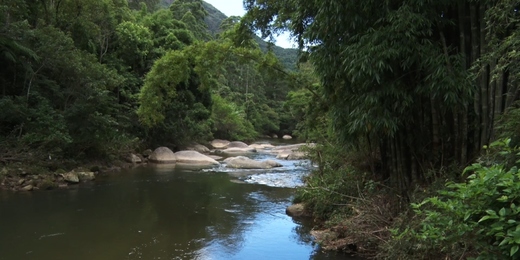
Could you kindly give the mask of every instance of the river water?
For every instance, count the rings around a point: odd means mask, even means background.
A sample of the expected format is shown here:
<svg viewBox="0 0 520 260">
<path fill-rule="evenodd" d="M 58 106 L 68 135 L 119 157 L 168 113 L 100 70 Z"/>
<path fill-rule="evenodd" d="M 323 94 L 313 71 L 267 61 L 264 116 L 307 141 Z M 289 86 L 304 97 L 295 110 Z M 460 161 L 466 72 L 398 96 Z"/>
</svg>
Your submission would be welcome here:
<svg viewBox="0 0 520 260">
<path fill-rule="evenodd" d="M 301 185 L 301 177 L 308 172 L 308 166 L 300 161 L 280 161 L 284 166 L 278 169 L 258 171 L 239 171 L 218 167 L 207 169 L 184 168 L 161 165 L 157 167 L 147 166 L 99 177 L 95 182 L 80 185 L 64 190 L 24 192 L 0 192 L 0 259 L 37 259 L 41 260 L 72 259 L 80 260 L 159 259 L 199 259 L 203 260 L 236 259 L 353 259 L 343 255 L 322 253 L 312 241 L 308 227 L 285 215 L 285 209 L 291 202 L 295 186 Z M 273 155 L 257 154 L 258 159 L 273 159 Z"/>
</svg>

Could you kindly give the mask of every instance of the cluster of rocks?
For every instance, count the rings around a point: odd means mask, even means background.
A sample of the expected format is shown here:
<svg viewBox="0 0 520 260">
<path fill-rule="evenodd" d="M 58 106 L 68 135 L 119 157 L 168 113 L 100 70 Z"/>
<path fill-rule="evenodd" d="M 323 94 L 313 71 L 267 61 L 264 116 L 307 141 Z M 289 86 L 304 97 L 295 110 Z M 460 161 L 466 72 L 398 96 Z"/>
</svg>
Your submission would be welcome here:
<svg viewBox="0 0 520 260">
<path fill-rule="evenodd" d="M 161 147 L 157 148 L 153 151 L 150 150 L 142 155 L 130 154 L 128 161 L 134 163 L 149 162 L 159 164 L 176 164 L 202 166 L 209 166 L 221 164 L 216 160 L 220 160 L 224 157 L 229 157 L 222 162 L 229 168 L 246 169 L 267 169 L 275 167 L 281 167 L 282 165 L 272 160 L 260 161 L 254 160 L 244 156 L 252 153 L 262 152 L 275 154 L 277 159 L 298 160 L 306 158 L 306 153 L 301 148 L 307 146 L 311 146 L 314 144 L 299 144 L 279 146 L 274 146 L 268 143 L 254 143 L 250 145 L 240 141 L 232 141 L 216 139 L 208 143 L 213 149 L 200 144 L 194 144 L 189 146 L 186 150 L 174 152 L 167 147 Z"/>
<path fill-rule="evenodd" d="M 72 172 L 45 174 L 4 174 L 1 180 L 0 185 L 5 189 L 17 191 L 45 190 L 59 188 L 66 188 L 70 185 L 94 180 L 96 176 L 96 172 L 84 171 L 70 171 Z"/>
<path fill-rule="evenodd" d="M 266 138 L 270 138 L 277 139 L 280 137 L 276 134 L 272 134 L 274 135 L 269 135 L 263 136 Z M 287 140 L 289 140 L 293 138 L 292 136 L 288 135 L 284 135 L 283 134 L 282 139 Z"/>
<path fill-rule="evenodd" d="M 159 164 L 175 164 L 201 166 L 212 166 L 221 164 L 218 160 L 228 157 L 223 162 L 228 168 L 243 169 L 269 169 L 275 167 L 281 167 L 281 164 L 273 160 L 268 160 L 260 161 L 251 159 L 243 155 L 260 152 L 275 154 L 277 159 L 297 160 L 306 158 L 306 152 L 300 148 L 314 144 L 300 144 L 277 146 L 267 143 L 254 143 L 249 145 L 240 141 L 231 141 L 216 139 L 208 143 L 212 149 L 200 144 L 193 144 L 186 148 L 186 150 L 175 152 L 166 147 L 160 147 L 154 150 L 149 149 L 145 150 L 141 153 L 131 153 L 124 159 L 128 163 L 125 166 L 144 164 L 149 162 Z M 64 188 L 70 185 L 94 180 L 98 172 L 90 171 L 77 170 L 75 171 L 43 174 L 11 173 L 4 173 L 0 172 L 0 188 L 25 191 Z M 118 171 L 121 167 L 113 167 L 105 171 Z M 291 136 L 285 135 L 283 139 L 291 139 Z"/>
</svg>

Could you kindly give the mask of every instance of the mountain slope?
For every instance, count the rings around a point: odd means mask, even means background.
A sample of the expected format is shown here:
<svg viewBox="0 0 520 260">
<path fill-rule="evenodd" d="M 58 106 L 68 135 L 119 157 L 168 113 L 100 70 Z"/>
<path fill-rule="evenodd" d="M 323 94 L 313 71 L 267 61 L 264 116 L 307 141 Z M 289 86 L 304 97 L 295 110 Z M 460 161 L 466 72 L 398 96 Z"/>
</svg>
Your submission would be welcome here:
<svg viewBox="0 0 520 260">
<path fill-rule="evenodd" d="M 219 31 L 220 23 L 227 18 L 227 16 L 210 4 L 206 2 L 202 2 L 204 7 L 208 13 L 205 19 L 205 21 L 208 26 L 208 28 L 212 35 L 216 35 Z M 272 44 L 271 48 L 275 54 L 286 68 L 292 70 L 296 70 L 296 64 L 298 56 L 298 49 L 286 49 Z M 254 40 L 258 43 L 261 50 L 267 52 L 270 44 L 263 40 L 259 37 L 255 35 Z"/>
</svg>

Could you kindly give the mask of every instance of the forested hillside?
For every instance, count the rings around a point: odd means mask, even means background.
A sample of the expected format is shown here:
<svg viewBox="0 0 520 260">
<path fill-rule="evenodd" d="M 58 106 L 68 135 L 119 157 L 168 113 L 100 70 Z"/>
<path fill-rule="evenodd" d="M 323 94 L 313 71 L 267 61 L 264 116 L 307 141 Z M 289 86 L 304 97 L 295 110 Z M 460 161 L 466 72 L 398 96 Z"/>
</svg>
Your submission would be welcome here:
<svg viewBox="0 0 520 260">
<path fill-rule="evenodd" d="M 252 35 L 255 41 L 263 52 L 267 52 L 268 50 L 272 50 L 275 55 L 282 63 L 285 67 L 291 70 L 296 70 L 296 65 L 298 57 L 298 49 L 286 49 L 267 42 L 263 40 L 256 35 Z M 206 2 L 203 2 L 203 7 L 207 10 L 208 14 L 205 19 L 208 28 L 212 35 L 216 35 L 221 32 L 220 25 L 221 23 L 228 18 L 228 17 L 210 4 Z"/>
<path fill-rule="evenodd" d="M 166 8 L 158 8 L 159 1 L 93 0 L 79 1 L 46 1 L 2 0 L 0 4 L 0 61 L 3 65 L 0 69 L 0 111 L 0 162 L 6 163 L 32 158 L 108 158 L 141 147 L 164 145 L 177 148 L 195 141 L 205 141 L 215 138 L 251 140 L 261 135 L 290 133 L 296 122 L 283 106 L 289 86 L 289 78 L 283 66 L 271 52 L 262 52 L 249 33 L 236 34 L 239 25 L 237 20 L 227 19 L 217 35 L 208 29 L 206 4 L 199 0 L 178 0 Z"/>
</svg>

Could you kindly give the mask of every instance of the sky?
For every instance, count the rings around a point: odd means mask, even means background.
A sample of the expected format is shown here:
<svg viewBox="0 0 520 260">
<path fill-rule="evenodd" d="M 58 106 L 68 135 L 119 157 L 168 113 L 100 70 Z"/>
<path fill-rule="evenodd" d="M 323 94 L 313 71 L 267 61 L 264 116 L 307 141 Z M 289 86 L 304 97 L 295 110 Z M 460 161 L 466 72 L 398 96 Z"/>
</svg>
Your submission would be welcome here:
<svg viewBox="0 0 520 260">
<path fill-rule="evenodd" d="M 243 7 L 243 0 L 203 0 L 208 3 L 209 3 L 229 17 L 230 16 L 243 16 L 246 12 Z M 284 33 L 274 39 L 276 39 L 275 45 L 285 48 L 296 48 L 296 44 L 291 41 L 288 33 Z"/>
</svg>

